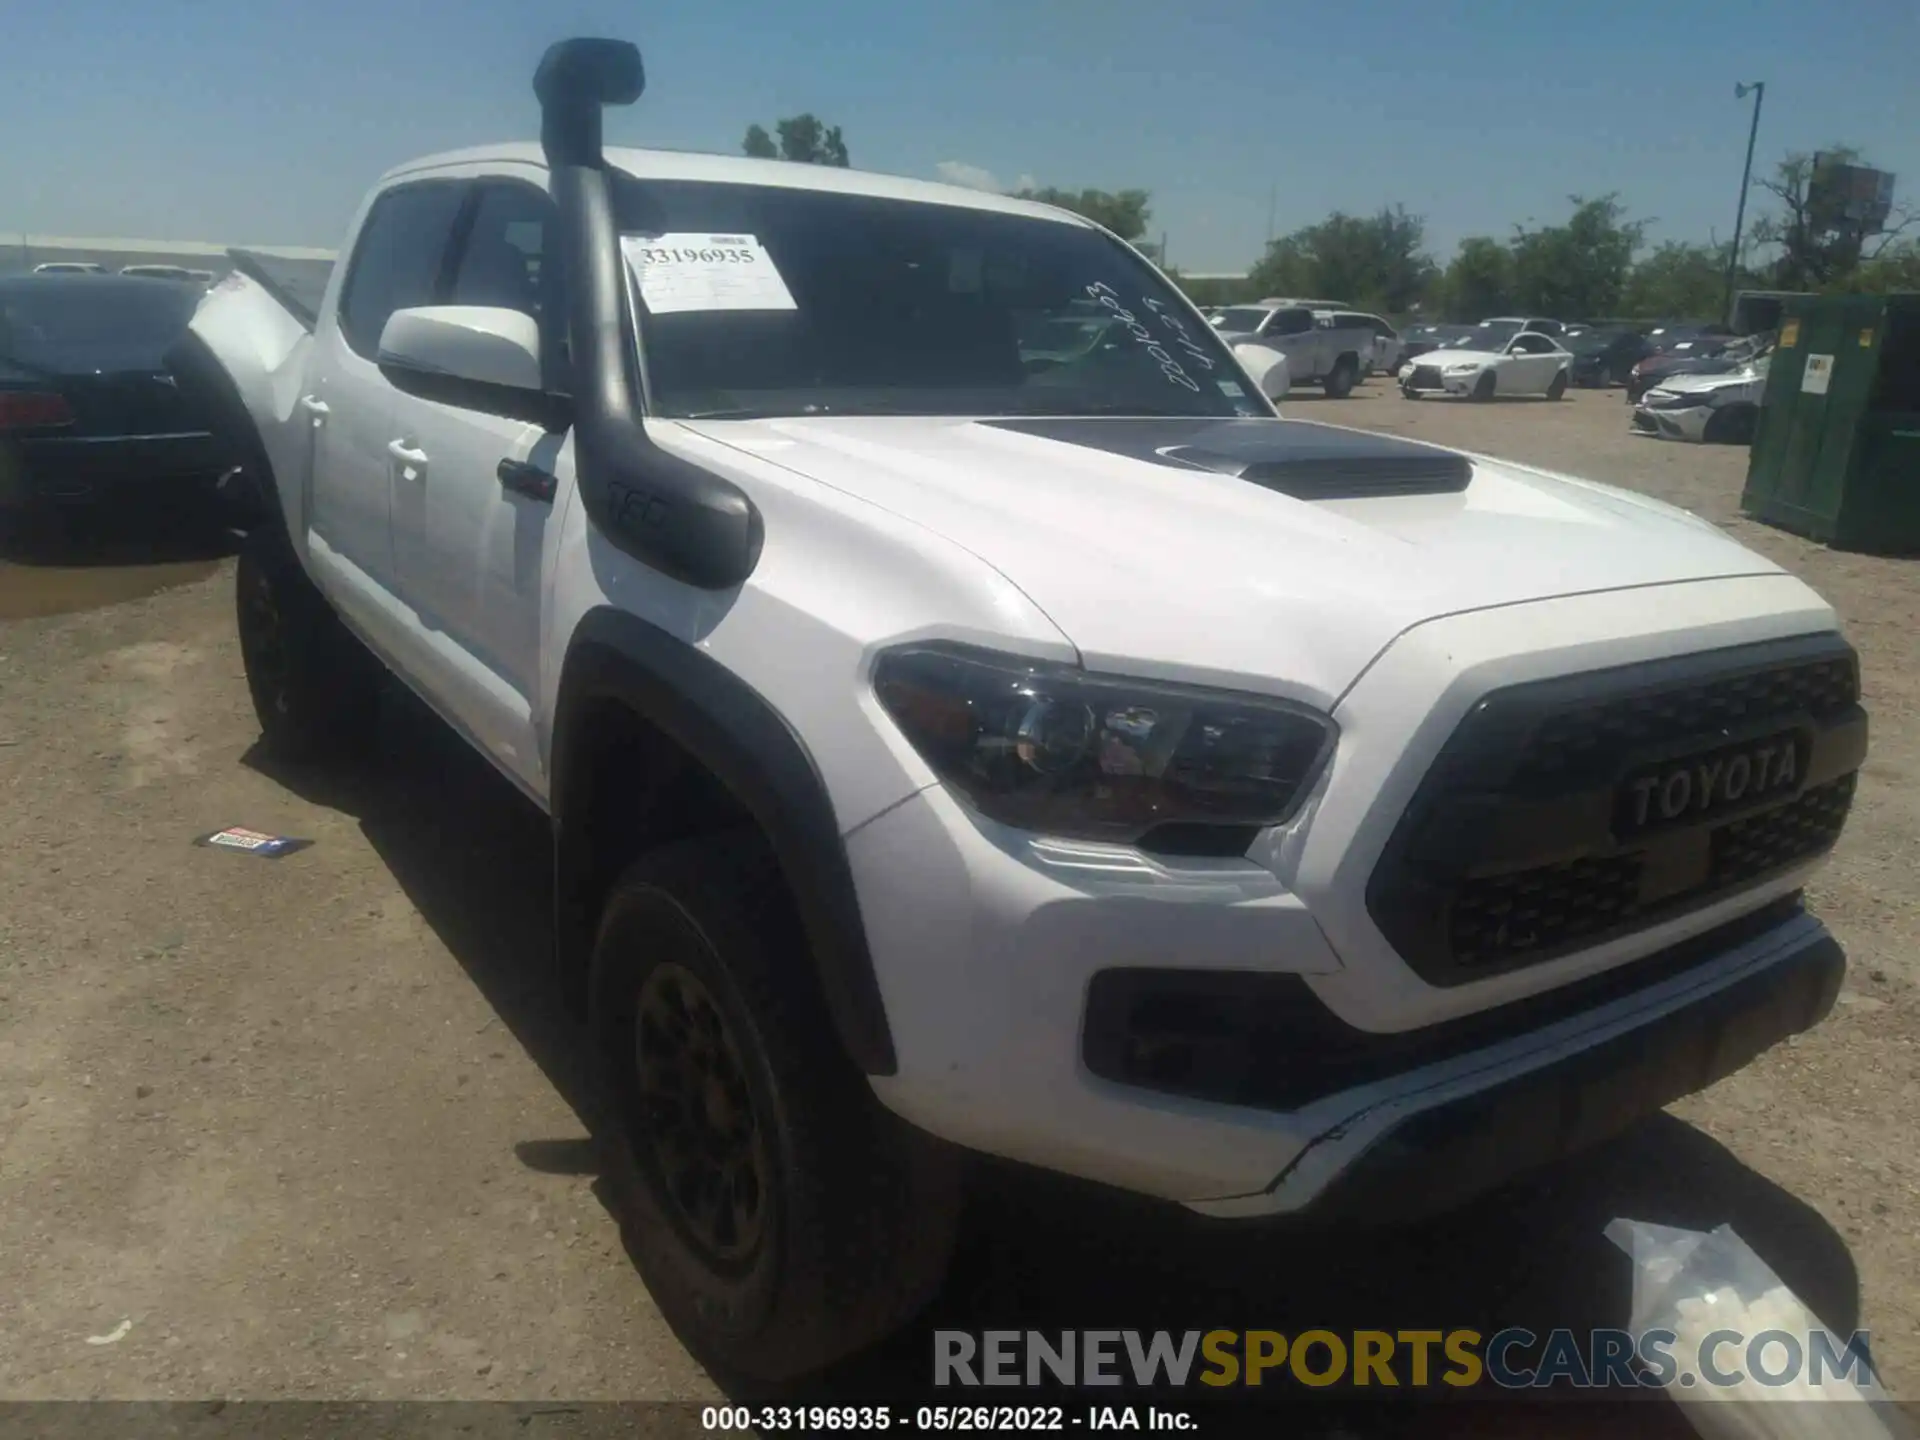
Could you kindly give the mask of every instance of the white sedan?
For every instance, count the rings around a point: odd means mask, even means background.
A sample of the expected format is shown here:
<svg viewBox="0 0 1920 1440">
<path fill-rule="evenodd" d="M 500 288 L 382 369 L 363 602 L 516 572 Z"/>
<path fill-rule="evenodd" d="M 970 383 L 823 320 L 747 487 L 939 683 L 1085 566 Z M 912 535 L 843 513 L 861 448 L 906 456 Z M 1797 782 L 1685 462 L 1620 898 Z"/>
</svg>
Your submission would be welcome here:
<svg viewBox="0 0 1920 1440">
<path fill-rule="evenodd" d="M 1464 344 L 1427 351 L 1401 376 L 1401 391 L 1409 400 L 1428 393 L 1468 396 L 1476 400 L 1491 400 L 1497 395 L 1542 395 L 1558 401 L 1567 389 L 1573 356 L 1548 336 L 1524 330 L 1503 341 L 1496 339 L 1490 342 L 1475 335 Z"/>
<path fill-rule="evenodd" d="M 1763 358 L 1729 374 L 1674 376 L 1646 392 L 1633 412 L 1632 423 L 1636 431 L 1673 439 L 1704 443 L 1752 443 L 1767 387 L 1770 360 Z"/>
</svg>

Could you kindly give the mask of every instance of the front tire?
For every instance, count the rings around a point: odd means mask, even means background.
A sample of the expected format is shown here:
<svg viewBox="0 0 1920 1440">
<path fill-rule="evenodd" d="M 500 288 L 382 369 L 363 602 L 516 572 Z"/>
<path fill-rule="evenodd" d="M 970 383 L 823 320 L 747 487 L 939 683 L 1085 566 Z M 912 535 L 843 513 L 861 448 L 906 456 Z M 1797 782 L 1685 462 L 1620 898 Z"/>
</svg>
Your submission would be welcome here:
<svg viewBox="0 0 1920 1440">
<path fill-rule="evenodd" d="M 1480 376 L 1476 382 L 1471 393 L 1471 398 L 1477 402 L 1485 403 L 1494 400 L 1497 384 L 1496 376 L 1489 370 Z"/>
<path fill-rule="evenodd" d="M 1566 393 L 1568 386 L 1568 377 L 1566 371 L 1562 370 L 1556 374 L 1545 393 L 1546 398 L 1551 401 L 1560 401 Z"/>
<path fill-rule="evenodd" d="M 1356 382 L 1357 372 L 1357 362 L 1350 356 L 1341 356 L 1323 382 L 1324 393 L 1330 399 L 1344 399 L 1350 395 Z"/>
<path fill-rule="evenodd" d="M 1737 405 L 1724 409 L 1714 411 L 1709 417 L 1703 432 L 1703 442 L 1710 444 L 1751 444 L 1757 431 L 1758 408 L 1744 405 Z"/>
<path fill-rule="evenodd" d="M 279 527 L 267 526 L 250 531 L 239 553 L 236 574 L 236 621 L 247 682 L 265 746 L 280 758 L 297 762 L 337 758 L 365 748 L 374 730 L 381 677 L 379 664 L 338 617 L 304 571 Z"/>
<path fill-rule="evenodd" d="M 592 961 L 591 1046 L 608 1115 L 596 1127 L 626 1244 L 663 1313 L 696 1356 L 720 1372 L 774 1384 L 805 1376 L 892 1333 L 922 1308 L 943 1280 L 957 1223 L 961 1185 L 958 1153 L 887 1112 L 838 1045 L 777 866 L 753 834 L 675 843 L 640 858 L 617 881 L 602 913 Z"/>
</svg>

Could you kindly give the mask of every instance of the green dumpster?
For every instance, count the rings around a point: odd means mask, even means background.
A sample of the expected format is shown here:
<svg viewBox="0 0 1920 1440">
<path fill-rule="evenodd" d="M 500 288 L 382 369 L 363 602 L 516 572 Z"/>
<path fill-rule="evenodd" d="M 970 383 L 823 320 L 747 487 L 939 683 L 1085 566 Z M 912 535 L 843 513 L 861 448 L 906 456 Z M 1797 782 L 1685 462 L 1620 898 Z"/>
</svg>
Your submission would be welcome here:
<svg viewBox="0 0 1920 1440">
<path fill-rule="evenodd" d="M 1795 297 L 1785 303 L 1741 503 L 1747 515 L 1844 550 L 1889 554 L 1920 554 L 1920 293 Z"/>
</svg>

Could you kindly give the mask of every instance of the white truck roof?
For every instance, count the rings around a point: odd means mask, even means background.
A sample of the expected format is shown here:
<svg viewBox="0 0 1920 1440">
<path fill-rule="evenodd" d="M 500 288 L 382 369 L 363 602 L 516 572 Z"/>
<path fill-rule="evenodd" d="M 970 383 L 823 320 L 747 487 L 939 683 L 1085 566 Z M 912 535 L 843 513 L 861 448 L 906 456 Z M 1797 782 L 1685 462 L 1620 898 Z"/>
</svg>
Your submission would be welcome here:
<svg viewBox="0 0 1920 1440">
<path fill-rule="evenodd" d="M 966 187 L 839 167 L 696 152 L 608 146 L 604 152 L 608 163 L 636 178 L 746 184 L 859 195 L 955 206 L 1091 226 L 1085 218 L 1058 207 Z M 392 169 L 381 177 L 380 186 L 413 174 L 458 167 L 510 164 L 545 170 L 547 163 L 540 144 L 532 142 L 506 142 L 438 153 L 412 160 Z"/>
</svg>

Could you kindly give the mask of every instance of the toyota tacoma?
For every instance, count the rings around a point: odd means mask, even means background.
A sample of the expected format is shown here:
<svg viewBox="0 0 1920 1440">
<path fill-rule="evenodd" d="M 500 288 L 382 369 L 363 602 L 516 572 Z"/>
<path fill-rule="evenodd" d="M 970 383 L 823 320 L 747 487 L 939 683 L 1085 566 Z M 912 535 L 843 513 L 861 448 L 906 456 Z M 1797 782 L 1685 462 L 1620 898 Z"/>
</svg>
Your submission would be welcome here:
<svg viewBox="0 0 1920 1440">
<path fill-rule="evenodd" d="M 620 41 L 569 40 L 536 72 L 543 137 L 421 159 L 383 176 L 362 205 L 316 311 L 242 268 L 205 298 L 176 360 L 265 502 L 237 563 L 238 635 L 264 741 L 292 758 L 344 754 L 366 734 L 383 671 L 392 671 L 552 819 L 557 957 L 599 1073 L 606 1176 L 632 1250 L 662 1309 L 699 1356 L 771 1380 L 809 1373 L 905 1324 L 941 1283 L 969 1154 L 1001 1156 L 1233 1220 L 1312 1215 L 1378 1222 L 1451 1205 L 1608 1135 L 1819 1020 L 1836 996 L 1845 960 L 1800 893 L 1844 826 L 1867 744 L 1856 657 L 1819 595 L 1692 513 L 1570 476 L 1278 415 L 1256 370 L 1142 256 L 1081 217 L 1009 197 L 805 164 L 602 147 L 602 111 L 641 95 L 640 54 Z M 1023 346 L 1093 306 L 1112 318 L 1115 344 Z"/>
</svg>

